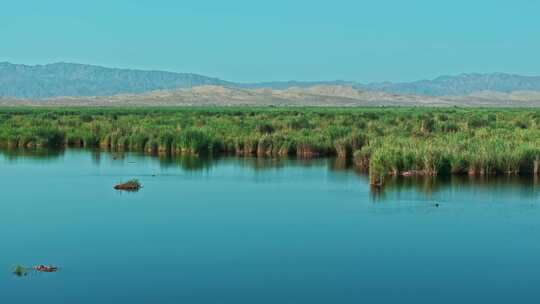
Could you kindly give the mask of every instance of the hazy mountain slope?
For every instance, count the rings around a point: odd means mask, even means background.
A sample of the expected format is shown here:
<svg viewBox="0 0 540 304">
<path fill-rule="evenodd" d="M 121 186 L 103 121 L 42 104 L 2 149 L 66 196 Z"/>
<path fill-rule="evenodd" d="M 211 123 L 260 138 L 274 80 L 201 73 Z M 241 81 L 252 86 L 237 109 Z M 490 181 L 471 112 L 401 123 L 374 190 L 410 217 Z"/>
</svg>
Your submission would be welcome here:
<svg viewBox="0 0 540 304">
<path fill-rule="evenodd" d="M 337 81 L 280 81 L 270 82 L 248 83 L 241 83 L 236 85 L 239 87 L 249 89 L 254 89 L 265 88 L 278 90 L 282 90 L 294 87 L 306 88 L 310 87 L 323 85 L 328 86 L 340 85 L 341 86 L 355 86 L 360 85 L 356 82 L 344 81 Z"/>
<path fill-rule="evenodd" d="M 7 96 L 23 98 L 41 98 L 61 96 L 97 96 L 112 95 L 122 93 L 139 93 L 162 89 L 188 88 L 203 85 L 231 85 L 226 81 L 194 74 L 175 73 L 156 71 L 147 71 L 106 68 L 97 66 L 66 63 L 60 63 L 32 66 L 5 63 L 0 63 L 0 96 Z"/>
<path fill-rule="evenodd" d="M 366 85 L 359 85 L 358 88 L 404 94 L 428 95 L 433 96 L 455 96 L 466 95 L 482 91 L 489 91 L 509 93 L 515 91 L 540 91 L 540 77 L 536 76 L 522 76 L 502 73 L 484 74 L 478 74 L 463 74 L 455 76 L 442 76 L 432 80 L 425 80 L 407 83 L 374 83 Z"/>
<path fill-rule="evenodd" d="M 246 89 L 261 89 L 286 90 L 292 88 L 310 88 L 320 86 L 336 86 L 349 87 L 365 91 L 377 91 L 403 95 L 440 96 L 465 96 L 473 93 L 488 91 L 492 92 L 509 93 L 517 91 L 540 91 L 540 77 L 512 75 L 499 73 L 489 74 L 463 74 L 455 76 L 444 76 L 431 80 L 427 80 L 405 83 L 393 83 L 389 82 L 365 84 L 345 81 L 323 81 L 309 82 L 297 81 L 250 83 L 245 84 L 229 82 L 214 78 L 193 74 L 108 68 L 82 64 L 60 63 L 33 66 L 5 63 L 0 63 L 0 96 L 33 99 L 64 96 L 105 96 L 125 93 L 130 94 L 144 93 L 159 90 L 170 90 L 209 85 L 226 86 L 231 88 Z"/>
<path fill-rule="evenodd" d="M 500 73 L 495 73 L 491 74 L 463 74 L 455 76 L 442 76 L 432 80 L 424 80 L 412 82 L 400 83 L 385 82 L 365 84 L 343 81 L 313 82 L 301 82 L 297 81 L 281 82 L 272 82 L 249 84 L 243 84 L 242 87 L 249 88 L 259 88 L 286 89 L 292 87 L 300 87 L 305 88 L 320 85 L 342 85 L 351 86 L 358 89 L 374 91 L 380 91 L 399 94 L 409 94 L 429 96 L 460 96 L 482 91 L 490 91 L 508 93 L 515 91 L 540 91 L 540 77 L 534 76 L 524 76 Z"/>
</svg>

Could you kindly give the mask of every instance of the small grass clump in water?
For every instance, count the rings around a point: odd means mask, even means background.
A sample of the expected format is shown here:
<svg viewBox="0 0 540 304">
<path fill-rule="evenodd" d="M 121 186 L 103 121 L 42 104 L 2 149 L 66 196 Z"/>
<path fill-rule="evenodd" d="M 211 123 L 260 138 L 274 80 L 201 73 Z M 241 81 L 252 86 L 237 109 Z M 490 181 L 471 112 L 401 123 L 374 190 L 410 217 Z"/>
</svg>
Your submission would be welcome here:
<svg viewBox="0 0 540 304">
<path fill-rule="evenodd" d="M 26 276 L 28 273 L 28 269 L 23 266 L 19 265 L 18 265 L 14 267 L 13 272 L 14 275 L 19 277 Z"/>
<path fill-rule="evenodd" d="M 119 190 L 134 191 L 138 191 L 141 187 L 142 189 L 142 185 L 137 179 L 133 179 L 123 183 L 119 184 L 115 186 L 114 185 L 114 189 Z"/>
</svg>

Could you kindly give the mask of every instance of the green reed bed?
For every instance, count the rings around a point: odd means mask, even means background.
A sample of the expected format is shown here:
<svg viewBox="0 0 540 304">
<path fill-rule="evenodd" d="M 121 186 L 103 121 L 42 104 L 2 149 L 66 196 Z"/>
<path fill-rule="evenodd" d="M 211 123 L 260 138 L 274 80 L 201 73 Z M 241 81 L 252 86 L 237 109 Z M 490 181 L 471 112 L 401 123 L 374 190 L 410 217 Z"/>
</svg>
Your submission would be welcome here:
<svg viewBox="0 0 540 304">
<path fill-rule="evenodd" d="M 0 146 L 8 148 L 63 147 L 83 147 L 182 155 L 206 155 L 225 154 L 248 155 L 263 157 L 294 156 L 307 158 L 321 156 L 335 156 L 346 159 L 353 158 L 356 166 L 369 172 L 374 184 L 381 184 L 387 176 L 470 174 L 475 175 L 506 174 L 540 174 L 540 110 L 533 109 L 383 108 L 210 108 L 132 108 L 127 110 L 108 108 L 0 108 Z"/>
</svg>

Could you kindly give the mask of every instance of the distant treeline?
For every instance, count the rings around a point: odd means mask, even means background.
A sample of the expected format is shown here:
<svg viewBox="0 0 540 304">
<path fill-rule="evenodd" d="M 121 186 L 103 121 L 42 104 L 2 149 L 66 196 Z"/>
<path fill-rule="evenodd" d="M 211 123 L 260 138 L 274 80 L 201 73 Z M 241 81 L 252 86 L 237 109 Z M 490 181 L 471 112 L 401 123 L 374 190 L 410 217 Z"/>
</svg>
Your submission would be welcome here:
<svg viewBox="0 0 540 304">
<path fill-rule="evenodd" d="M 389 108 L 211 108 L 133 108 L 125 110 L 116 109 L 60 108 L 52 109 L 8 108 L 0 109 L 0 145 L 4 148 L 65 147 L 85 147 L 170 154 L 222 154 L 251 155 L 261 157 L 294 156 L 306 158 L 322 156 L 334 156 L 351 159 L 358 168 L 369 171 L 373 184 L 381 184 L 388 175 L 442 175 L 459 174 L 480 175 L 503 174 L 540 174 L 540 110 L 531 109 Z"/>
</svg>

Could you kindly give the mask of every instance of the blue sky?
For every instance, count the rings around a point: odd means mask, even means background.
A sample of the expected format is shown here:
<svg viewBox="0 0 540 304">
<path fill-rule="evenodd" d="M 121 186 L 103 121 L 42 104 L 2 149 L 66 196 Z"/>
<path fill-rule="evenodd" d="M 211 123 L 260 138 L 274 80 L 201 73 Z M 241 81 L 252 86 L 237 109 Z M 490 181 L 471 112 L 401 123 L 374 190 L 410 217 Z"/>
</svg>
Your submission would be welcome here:
<svg viewBox="0 0 540 304">
<path fill-rule="evenodd" d="M 62 61 L 104 65 L 108 66 L 198 73 L 235 81 L 306 80 L 328 80 L 341 79 L 365 82 L 378 81 L 407 81 L 465 72 L 505 72 L 540 76 L 540 0 L 491 1 L 483 0 L 399 0 L 357 1 L 279 0 L 268 1 L 244 0 L 189 1 L 109 0 L 76 1 L 70 0 L 17 0 L 2 4 L 0 11 L 0 61 L 30 64 L 41 64 Z"/>
</svg>

